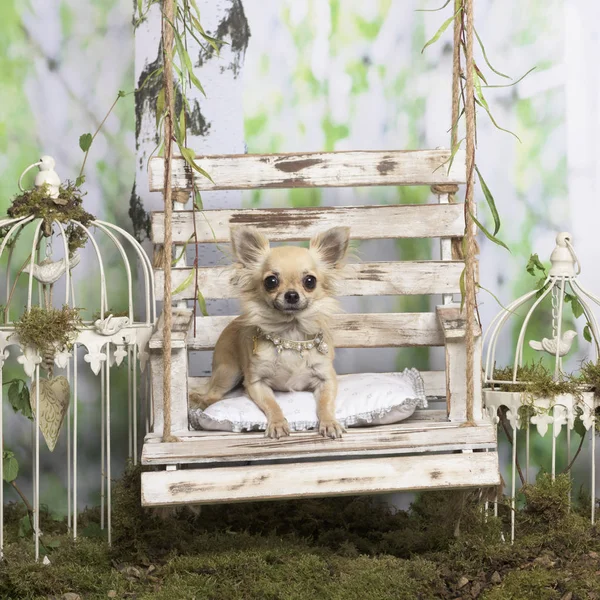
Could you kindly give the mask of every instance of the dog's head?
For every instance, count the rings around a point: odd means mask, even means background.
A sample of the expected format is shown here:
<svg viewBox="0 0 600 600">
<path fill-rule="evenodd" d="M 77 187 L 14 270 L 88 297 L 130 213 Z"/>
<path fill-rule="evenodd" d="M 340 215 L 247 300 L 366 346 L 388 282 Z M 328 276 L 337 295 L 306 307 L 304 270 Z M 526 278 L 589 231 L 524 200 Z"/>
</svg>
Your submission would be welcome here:
<svg viewBox="0 0 600 600">
<path fill-rule="evenodd" d="M 236 277 L 245 307 L 268 309 L 272 318 L 282 315 L 299 320 L 310 315 L 330 312 L 337 274 L 347 252 L 349 240 L 349 227 L 334 227 L 312 238 L 308 249 L 295 246 L 283 246 L 271 248 L 268 239 L 254 227 L 236 227 L 231 230 L 232 247 L 237 262 Z M 261 310 L 264 316 L 268 319 L 267 315 Z"/>
</svg>

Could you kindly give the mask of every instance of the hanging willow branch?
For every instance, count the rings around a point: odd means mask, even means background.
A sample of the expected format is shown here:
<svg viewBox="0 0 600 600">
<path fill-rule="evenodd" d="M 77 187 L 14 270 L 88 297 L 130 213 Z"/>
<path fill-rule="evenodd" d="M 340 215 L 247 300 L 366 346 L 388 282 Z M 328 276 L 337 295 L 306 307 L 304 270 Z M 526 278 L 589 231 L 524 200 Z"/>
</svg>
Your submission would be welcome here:
<svg viewBox="0 0 600 600">
<path fill-rule="evenodd" d="M 466 142 L 466 188 L 464 208 L 465 212 L 465 233 L 462 241 L 455 240 L 452 247 L 454 257 L 465 261 L 465 267 L 460 279 L 462 303 L 466 310 L 467 378 L 467 424 L 474 424 L 474 396 L 476 372 L 474 366 L 475 326 L 479 319 L 476 293 L 479 286 L 475 281 L 476 257 L 479 251 L 475 235 L 480 229 L 490 241 L 509 249 L 497 236 L 502 223 L 492 194 L 476 165 L 477 127 L 477 106 L 481 107 L 496 127 L 518 138 L 515 134 L 499 126 L 492 114 L 482 91 L 484 87 L 507 87 L 503 85 L 488 85 L 486 77 L 474 59 L 474 38 L 479 43 L 486 66 L 495 74 L 505 78 L 510 78 L 492 66 L 488 58 L 484 45 L 474 26 L 474 0 L 454 0 L 452 8 L 453 14 L 445 20 L 435 34 L 425 45 L 423 50 L 437 41 L 453 22 L 453 69 L 452 92 L 451 153 L 448 169 L 462 144 Z M 474 192 L 476 173 L 494 223 L 493 233 L 478 220 Z M 459 125 L 464 116 L 466 135 L 459 139 Z M 515 85 L 534 69 L 530 69 L 525 75 L 509 85 Z M 443 6 L 436 10 L 441 10 L 450 4 L 449 0 Z M 449 201 L 453 201 L 453 193 Z"/>
</svg>

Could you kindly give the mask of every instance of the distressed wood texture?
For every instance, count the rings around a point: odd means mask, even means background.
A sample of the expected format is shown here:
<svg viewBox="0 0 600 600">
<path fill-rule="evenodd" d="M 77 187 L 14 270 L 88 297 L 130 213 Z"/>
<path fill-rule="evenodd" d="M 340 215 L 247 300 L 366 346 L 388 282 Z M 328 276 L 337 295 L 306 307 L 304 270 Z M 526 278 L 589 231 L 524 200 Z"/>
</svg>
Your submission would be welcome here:
<svg viewBox="0 0 600 600">
<path fill-rule="evenodd" d="M 193 310 L 188 308 L 182 308 L 172 307 L 172 325 L 171 329 L 172 345 L 173 348 L 179 348 L 184 347 L 193 321 Z M 150 341 L 150 348 L 162 348 L 164 327 L 164 312 L 160 315 Z"/>
<path fill-rule="evenodd" d="M 171 422 L 173 431 L 188 429 L 189 425 L 188 418 L 188 355 L 185 345 L 193 318 L 193 310 L 186 308 L 178 308 L 172 307 L 172 342 L 171 365 Z M 162 352 L 154 350 L 150 352 L 150 370 L 154 400 L 153 431 L 162 435 L 164 423 L 163 383 L 164 365 Z M 164 312 L 159 318 L 150 342 L 150 348 L 154 345 L 162 348 L 163 338 L 163 326 Z"/>
<path fill-rule="evenodd" d="M 349 264 L 344 268 L 339 286 L 339 296 L 398 295 L 437 294 L 460 293 L 459 279 L 465 264 L 461 261 L 406 261 L 404 262 L 384 262 Z M 231 267 L 198 267 L 198 285 L 205 299 L 216 299 L 233 298 L 238 295 L 236 288 L 230 283 Z M 193 270 L 192 268 L 173 268 L 172 273 L 172 289 L 176 289 L 187 280 Z M 164 290 L 164 272 L 158 269 L 155 273 L 155 291 L 157 300 L 162 302 Z M 194 299 L 195 277 L 184 290 L 173 296 L 173 300 Z"/>
<path fill-rule="evenodd" d="M 303 241 L 333 226 L 350 226 L 352 240 L 409 238 L 460 237 L 464 234 L 464 206 L 460 204 L 424 204 L 420 205 L 381 205 L 334 207 L 276 208 L 230 210 L 226 209 L 197 211 L 195 215 L 195 231 L 198 243 L 229 242 L 231 226 L 250 225 L 257 227 L 272 241 Z M 182 244 L 192 240 L 194 233 L 194 213 L 190 211 L 174 212 L 172 224 L 173 242 Z M 152 239 L 154 243 L 164 243 L 164 212 L 152 212 Z"/>
<path fill-rule="evenodd" d="M 406 421 L 398 424 L 365 428 L 352 428 L 339 440 L 325 439 L 313 431 L 293 433 L 288 437 L 279 440 L 265 438 L 263 433 L 240 433 L 227 436 L 209 435 L 198 437 L 191 441 L 183 441 L 176 443 L 150 443 L 143 445 L 142 464 L 149 465 L 172 464 L 211 464 L 244 461 L 256 461 L 310 458 L 389 455 L 435 452 L 450 452 L 458 450 L 496 449 L 496 427 L 486 422 L 471 430 L 454 423 L 443 423 Z"/>
<path fill-rule="evenodd" d="M 283 464 L 202 468 L 167 471 L 142 472 L 142 505 L 147 506 L 189 503 L 200 504 L 346 495 L 388 493 L 393 491 L 497 486 L 500 482 L 497 453 L 493 452 L 471 452 L 454 454 L 405 456 L 298 463 L 293 465 Z"/>
<path fill-rule="evenodd" d="M 439 346 L 444 344 L 443 333 L 434 313 L 370 313 L 368 314 L 338 314 L 333 317 L 334 345 L 339 348 L 397 347 L 412 346 Z M 213 317 L 198 317 L 196 324 L 196 337 L 189 337 L 187 342 L 173 337 L 172 344 L 173 348 L 181 348 L 186 346 L 190 350 L 209 350 L 213 349 L 222 331 L 235 316 L 215 316 Z M 162 347 L 162 340 L 158 335 L 150 339 L 150 348 L 156 349 Z"/>
<path fill-rule="evenodd" d="M 174 157 L 172 164 L 172 189 L 192 190 L 194 185 L 201 191 L 244 189 L 328 187 L 387 186 L 413 185 L 458 184 L 465 182 L 465 155 L 462 151 L 457 154 L 449 171 L 446 164 L 450 157 L 450 151 L 445 149 L 410 151 L 364 151 L 296 153 L 263 155 L 257 154 L 197 156 L 196 160 L 199 166 L 209 173 L 212 180 L 192 170 L 182 157 Z M 164 187 L 164 160 L 155 156 L 149 162 L 149 179 L 150 191 L 162 191 Z"/>
<path fill-rule="evenodd" d="M 445 340 L 445 348 L 447 403 L 449 419 L 455 422 L 464 422 L 467 416 L 466 401 L 467 385 L 466 381 L 467 363 L 465 335 L 465 319 L 459 305 L 445 305 L 436 309 Z M 482 351 L 481 328 L 477 322 L 474 329 L 474 398 L 473 415 L 475 420 L 483 419 L 481 371 L 481 355 Z"/>
</svg>

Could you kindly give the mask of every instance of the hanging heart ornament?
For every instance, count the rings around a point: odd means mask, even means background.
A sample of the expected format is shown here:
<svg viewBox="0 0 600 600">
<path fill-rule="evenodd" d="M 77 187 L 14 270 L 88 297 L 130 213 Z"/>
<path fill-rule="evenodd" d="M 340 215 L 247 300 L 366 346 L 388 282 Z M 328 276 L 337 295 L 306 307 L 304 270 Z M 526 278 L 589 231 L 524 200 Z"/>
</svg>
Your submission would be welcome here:
<svg viewBox="0 0 600 600">
<path fill-rule="evenodd" d="M 58 376 L 53 378 L 40 380 L 39 401 L 40 410 L 39 421 L 39 426 L 48 447 L 52 453 L 56 445 L 64 419 L 68 410 L 70 399 L 70 386 L 68 380 L 63 376 Z M 34 381 L 31 388 L 30 399 L 32 411 L 35 417 L 36 407 L 36 386 Z"/>
</svg>

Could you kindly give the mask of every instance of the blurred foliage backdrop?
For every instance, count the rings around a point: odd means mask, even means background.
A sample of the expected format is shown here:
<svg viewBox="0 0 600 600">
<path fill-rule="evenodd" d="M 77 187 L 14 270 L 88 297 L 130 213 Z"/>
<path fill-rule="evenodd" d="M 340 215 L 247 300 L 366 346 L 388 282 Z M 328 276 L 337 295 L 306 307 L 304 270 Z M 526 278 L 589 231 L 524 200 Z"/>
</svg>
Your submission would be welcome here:
<svg viewBox="0 0 600 600">
<path fill-rule="evenodd" d="M 421 12 L 443 3 L 427 0 L 201 0 L 206 30 L 229 41 L 220 58 L 199 54 L 196 66 L 209 98 L 198 97 L 199 110 L 191 138 L 198 152 L 256 152 L 438 147 L 449 145 L 451 57 L 450 29 L 422 54 L 421 49 L 451 11 Z M 524 270 L 532 251 L 545 259 L 553 248 L 555 232 L 568 229 L 574 234 L 588 288 L 600 290 L 600 272 L 595 268 L 598 254 L 593 218 L 598 216 L 599 153 L 594 140 L 598 138 L 598 76 L 591 61 L 598 49 L 598 8 L 593 1 L 479 0 L 476 4 L 478 30 L 493 66 L 516 79 L 533 66 L 537 69 L 517 86 L 484 90 L 497 122 L 515 132 L 521 141 L 496 129 L 482 113 L 478 120 L 478 165 L 494 195 L 503 221 L 501 237 L 511 247 L 512 255 L 481 239 L 481 282 L 505 303 L 529 289 L 535 282 Z M 156 14 L 133 37 L 131 0 L 93 0 L 82 5 L 74 0 L 3 0 L 0 4 L 0 198 L 3 211 L 8 205 L 20 172 L 43 152 L 56 156 L 60 176 L 75 179 L 82 157 L 77 138 L 97 126 L 120 89 L 131 91 L 157 58 L 159 33 Z M 132 96 L 121 101 L 93 146 L 87 170 L 87 210 L 133 230 L 128 208 L 133 201 L 139 230 L 140 210 L 160 206 L 160 196 L 146 193 L 145 161 L 155 145 L 153 104 L 138 97 L 137 120 Z M 205 206 L 307 206 L 376 203 L 419 203 L 433 200 L 426 188 L 372 189 L 205 193 Z M 443 358 L 435 351 L 364 350 L 339 352 L 338 370 L 392 370 L 399 367 L 441 368 Z M 89 435 L 83 436 L 82 502 L 97 501 L 98 410 L 91 380 L 82 421 Z M 435 258 L 438 249 L 427 242 L 364 243 L 357 249 L 362 260 Z M 344 301 L 348 311 L 430 310 L 431 298 L 409 297 L 399 299 L 355 299 Z M 64 438 L 52 458 L 45 455 L 44 499 L 60 509 L 62 494 L 56 467 L 65 462 Z M 26 461 L 29 427 L 14 428 L 9 442 Z M 491 296 L 481 293 L 481 313 L 485 325 L 499 308 Z M 548 335 L 549 318 L 542 316 L 532 324 L 531 337 Z M 536 441 L 534 453 L 545 466 L 550 461 L 544 450 L 550 440 Z M 504 342 L 501 360 L 510 363 L 515 331 Z M 83 288 L 78 296 L 93 311 L 94 294 Z M 588 353 L 581 337 L 572 368 Z M 229 304 L 209 307 L 215 313 L 229 311 Z M 222 259 L 208 251 L 206 263 Z M 503 84 L 507 81 L 492 76 L 489 84 Z M 115 423 L 125 414 L 116 406 Z M 489 222 L 482 202 L 482 221 Z"/>
</svg>

